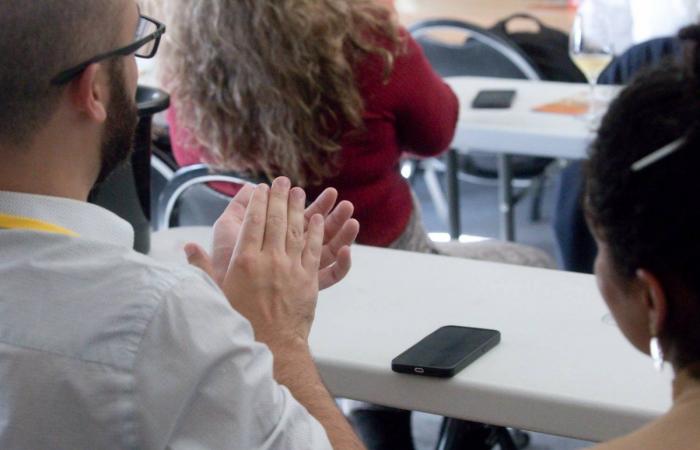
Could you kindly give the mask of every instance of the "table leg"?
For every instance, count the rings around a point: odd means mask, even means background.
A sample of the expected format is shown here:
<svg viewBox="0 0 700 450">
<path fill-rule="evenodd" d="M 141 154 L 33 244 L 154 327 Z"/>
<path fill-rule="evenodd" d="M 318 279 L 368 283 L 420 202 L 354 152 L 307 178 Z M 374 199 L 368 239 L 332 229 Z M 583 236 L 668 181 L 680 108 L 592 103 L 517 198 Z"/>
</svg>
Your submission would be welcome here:
<svg viewBox="0 0 700 450">
<path fill-rule="evenodd" d="M 450 149 L 446 155 L 446 165 L 447 179 L 446 177 L 447 190 L 449 225 L 449 232 L 452 240 L 458 240 L 461 234 L 460 211 L 460 202 L 458 174 L 458 155 L 456 149 Z"/>
<path fill-rule="evenodd" d="M 500 236 L 503 241 L 515 241 L 515 236 L 514 211 L 512 184 L 512 172 L 511 168 L 510 155 L 504 154 L 498 154 L 499 191 L 500 225 Z"/>
</svg>

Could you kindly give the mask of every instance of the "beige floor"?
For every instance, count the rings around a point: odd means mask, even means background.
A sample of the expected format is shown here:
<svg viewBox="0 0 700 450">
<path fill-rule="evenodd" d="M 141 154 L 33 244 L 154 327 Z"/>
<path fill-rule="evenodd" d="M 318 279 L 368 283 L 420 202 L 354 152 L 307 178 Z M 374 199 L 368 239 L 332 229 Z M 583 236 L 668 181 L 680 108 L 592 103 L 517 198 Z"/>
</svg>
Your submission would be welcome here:
<svg viewBox="0 0 700 450">
<path fill-rule="evenodd" d="M 416 450 L 432 450 L 436 448 L 437 440 L 442 419 L 441 417 L 423 413 L 414 413 L 412 416 L 412 421 L 414 437 L 414 442 Z M 529 433 L 531 441 L 529 446 L 524 450 L 581 450 L 591 447 L 593 443 L 572 439 L 535 433 Z M 493 450 L 501 450 L 499 445 Z"/>
<path fill-rule="evenodd" d="M 489 27 L 502 18 L 517 12 L 524 12 L 534 15 L 548 25 L 567 32 L 570 30 L 575 14 L 574 10 L 566 6 L 565 1 L 555 0 L 393 0 L 401 21 L 405 25 L 410 25 L 416 21 L 428 18 L 455 18 L 471 22 L 484 27 Z"/>
</svg>

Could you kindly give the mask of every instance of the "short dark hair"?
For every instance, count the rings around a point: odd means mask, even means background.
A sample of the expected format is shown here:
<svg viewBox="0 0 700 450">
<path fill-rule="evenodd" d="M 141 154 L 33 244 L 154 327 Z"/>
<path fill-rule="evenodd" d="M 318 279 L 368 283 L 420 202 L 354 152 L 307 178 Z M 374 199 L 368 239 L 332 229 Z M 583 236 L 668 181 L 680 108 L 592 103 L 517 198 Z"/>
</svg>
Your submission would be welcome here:
<svg viewBox="0 0 700 450">
<path fill-rule="evenodd" d="M 694 41 L 700 37 L 700 27 L 690 27 L 681 32 L 680 37 L 690 41 L 685 65 L 669 60 L 654 69 L 643 72 L 613 101 L 602 122 L 587 165 L 586 213 L 594 231 L 608 246 L 615 271 L 625 279 L 632 279 L 639 268 L 650 270 L 661 278 L 672 299 L 669 312 L 670 328 L 676 338 L 674 342 L 680 361 L 695 360 L 700 356 L 700 329 L 697 325 L 700 316 L 700 174 L 696 173 L 700 166 L 700 59 L 695 56 L 698 48 Z M 635 162 L 681 137 L 685 141 L 676 152 L 657 162 L 638 171 L 630 169 Z"/>
<path fill-rule="evenodd" d="M 117 0 L 3 0 L 0 4 L 0 143 L 20 145 L 26 142 L 36 128 L 54 112 L 62 87 L 51 85 L 50 79 L 61 71 L 113 46 L 117 41 L 122 25 L 119 21 L 125 2 Z"/>
</svg>

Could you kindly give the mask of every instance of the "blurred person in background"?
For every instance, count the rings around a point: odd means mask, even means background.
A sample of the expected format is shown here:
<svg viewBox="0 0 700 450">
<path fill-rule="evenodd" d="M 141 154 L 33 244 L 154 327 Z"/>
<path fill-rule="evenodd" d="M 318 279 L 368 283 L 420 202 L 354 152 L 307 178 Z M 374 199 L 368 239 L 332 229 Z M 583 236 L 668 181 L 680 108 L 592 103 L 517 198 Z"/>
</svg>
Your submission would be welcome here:
<svg viewBox="0 0 700 450">
<path fill-rule="evenodd" d="M 621 54 L 633 45 L 647 41 L 655 38 L 675 35 L 682 27 L 697 22 L 700 12 L 700 1 L 696 0 L 583 0 L 580 4 L 578 12 L 583 16 L 589 32 L 595 33 L 598 27 L 604 34 L 608 28 L 613 45 L 613 49 L 616 54 Z"/>
<path fill-rule="evenodd" d="M 431 69 L 417 44 L 400 28 L 389 8 L 372 0 L 353 0 L 226 2 L 201 2 L 187 0 L 168 11 L 172 32 L 166 47 L 164 82 L 172 94 L 174 105 L 168 115 L 173 153 L 180 166 L 203 162 L 219 168 L 247 172 L 270 179 L 283 174 L 305 188 L 313 199 L 327 186 L 337 188 L 341 200 L 350 200 L 355 206 L 355 216 L 361 224 L 358 243 L 420 251 L 432 250 L 410 187 L 398 169 L 403 152 L 432 157 L 446 150 L 453 137 L 459 106 L 455 94 Z M 219 183 L 215 188 L 232 195 L 238 187 Z"/>
</svg>

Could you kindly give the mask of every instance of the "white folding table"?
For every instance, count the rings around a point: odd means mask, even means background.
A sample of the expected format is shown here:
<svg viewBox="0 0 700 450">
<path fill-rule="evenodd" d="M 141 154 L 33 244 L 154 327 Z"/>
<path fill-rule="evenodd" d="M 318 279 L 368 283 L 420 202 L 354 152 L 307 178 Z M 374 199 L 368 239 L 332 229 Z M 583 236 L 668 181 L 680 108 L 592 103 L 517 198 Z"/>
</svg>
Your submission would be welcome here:
<svg viewBox="0 0 700 450">
<path fill-rule="evenodd" d="M 536 112 L 532 108 L 566 98 L 586 95 L 588 86 L 584 84 L 478 77 L 451 77 L 446 80 L 459 98 L 460 110 L 456 134 L 451 146 L 461 152 L 477 151 L 496 154 L 499 158 L 499 191 L 501 219 L 501 239 L 510 240 L 515 239 L 510 163 L 510 155 L 536 156 L 567 159 L 583 159 L 594 136 L 587 122 L 582 117 Z M 480 90 L 512 89 L 517 92 L 511 108 L 492 110 L 471 108 L 472 101 Z M 616 86 L 598 86 L 598 92 L 602 98 L 612 98 L 620 88 Z M 451 214 L 458 214 L 458 199 L 454 197 L 451 201 Z"/>
<path fill-rule="evenodd" d="M 593 276 L 358 246 L 353 247 L 353 269 L 343 282 L 321 293 L 310 343 L 316 363 L 329 390 L 336 396 L 475 421 L 596 441 L 605 440 L 625 434 L 664 412 L 671 405 L 670 373 L 656 374 L 649 359 L 635 350 L 608 319 Z M 503 338 L 499 345 L 451 379 L 437 379 L 391 372 L 391 359 L 429 333 L 446 324 L 499 329 Z M 151 256 L 167 262 L 186 262 L 182 247 L 190 240 L 208 246 L 212 231 L 203 227 L 166 230 L 153 234 Z"/>
</svg>

